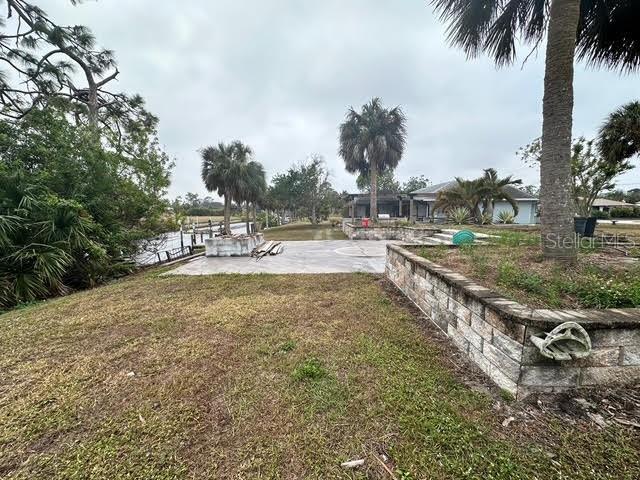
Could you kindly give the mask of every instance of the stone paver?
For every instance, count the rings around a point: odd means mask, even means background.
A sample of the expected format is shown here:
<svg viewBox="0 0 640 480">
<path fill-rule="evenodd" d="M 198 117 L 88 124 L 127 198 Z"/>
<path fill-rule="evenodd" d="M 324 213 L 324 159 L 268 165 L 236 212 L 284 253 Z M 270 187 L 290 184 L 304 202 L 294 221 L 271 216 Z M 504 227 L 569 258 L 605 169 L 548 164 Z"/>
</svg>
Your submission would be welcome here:
<svg viewBox="0 0 640 480">
<path fill-rule="evenodd" d="M 284 252 L 278 255 L 265 257 L 256 262 L 256 258 L 246 257 L 199 257 L 168 272 L 164 275 L 203 275 L 223 273 L 253 274 L 258 273 L 286 274 L 299 273 L 329 273 L 358 272 L 383 273 L 385 268 L 385 258 L 387 241 L 325 240 L 327 241 L 283 241 Z"/>
</svg>

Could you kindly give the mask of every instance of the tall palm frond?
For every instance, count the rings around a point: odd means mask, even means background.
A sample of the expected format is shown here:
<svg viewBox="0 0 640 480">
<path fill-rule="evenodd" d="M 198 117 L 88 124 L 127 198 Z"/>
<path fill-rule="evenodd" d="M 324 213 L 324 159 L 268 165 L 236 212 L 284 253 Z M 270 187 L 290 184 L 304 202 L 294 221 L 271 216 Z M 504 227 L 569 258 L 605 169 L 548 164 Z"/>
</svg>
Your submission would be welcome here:
<svg viewBox="0 0 640 480">
<path fill-rule="evenodd" d="M 12 215 L 0 215 L 0 249 L 6 248 L 10 245 L 11 241 L 10 235 L 14 232 L 18 225 L 21 219 L 20 217 Z"/>
<path fill-rule="evenodd" d="M 523 184 L 521 179 L 516 179 L 511 175 L 501 179 L 498 175 L 497 171 L 493 168 L 484 169 L 484 174 L 481 179 L 482 185 L 482 192 L 483 212 L 492 218 L 496 201 L 502 200 L 508 202 L 514 210 L 514 215 L 518 216 L 519 208 L 516 200 L 504 187 Z"/>
<path fill-rule="evenodd" d="M 517 54 L 516 46 L 521 43 L 539 45 L 547 31 L 550 0 L 431 0 L 432 4 L 442 20 L 449 24 L 447 33 L 450 41 L 463 49 L 468 56 L 474 57 L 485 51 L 499 65 L 508 65 L 515 61 Z M 640 3 L 635 0 L 580 0 L 580 19 L 576 37 L 577 57 L 592 65 L 625 70 L 636 70 L 640 65 L 640 31 L 637 27 L 637 20 L 640 16 Z"/>
<path fill-rule="evenodd" d="M 618 162 L 622 160 L 628 159 L 640 153 L 640 102 L 634 101 L 623 106 L 611 113 L 600 129 L 598 139 L 598 145 L 601 153 L 606 160 L 613 162 Z"/>
<path fill-rule="evenodd" d="M 574 209 L 571 199 L 571 143 L 574 99 L 573 88 L 575 58 L 583 60 L 592 65 L 625 71 L 637 70 L 640 65 L 640 30 L 637 26 L 637 20 L 640 16 L 640 3 L 636 0 L 431 0 L 431 4 L 448 25 L 448 35 L 451 42 L 461 47 L 471 58 L 485 51 L 500 66 L 513 63 L 516 57 L 516 45 L 533 43 L 535 52 L 546 36 L 542 139 L 542 152 L 540 166 L 541 195 L 540 199 L 542 246 L 545 257 L 571 263 L 578 259 L 573 224 Z"/>
</svg>

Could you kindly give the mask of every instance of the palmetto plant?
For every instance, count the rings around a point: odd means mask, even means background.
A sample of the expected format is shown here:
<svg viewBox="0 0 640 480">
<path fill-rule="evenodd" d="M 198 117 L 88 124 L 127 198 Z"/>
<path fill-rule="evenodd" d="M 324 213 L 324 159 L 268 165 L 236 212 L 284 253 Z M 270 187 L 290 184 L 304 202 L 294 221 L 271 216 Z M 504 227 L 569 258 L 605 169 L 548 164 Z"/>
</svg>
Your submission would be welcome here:
<svg viewBox="0 0 640 480">
<path fill-rule="evenodd" d="M 375 98 L 361 108 L 361 112 L 356 112 L 352 107 L 348 110 L 345 121 L 340 125 L 339 152 L 344 161 L 347 172 L 369 175 L 371 184 L 370 193 L 370 217 L 377 220 L 377 179 L 379 174 L 389 169 L 394 169 L 398 164 L 403 154 L 406 140 L 406 118 L 400 107 L 389 109 L 383 108 L 380 98 Z"/>
<path fill-rule="evenodd" d="M 231 235 L 230 225 L 231 205 L 233 201 L 244 201 L 243 195 L 247 188 L 245 184 L 246 178 L 246 171 L 252 152 L 250 147 L 236 140 L 230 144 L 220 143 L 216 146 L 205 147 L 200 151 L 202 160 L 201 176 L 206 188 L 211 192 L 215 191 L 224 198 L 224 234 Z"/>
<path fill-rule="evenodd" d="M 465 207 L 457 206 L 459 207 L 452 207 L 447 211 L 448 215 L 449 221 L 456 225 L 461 225 L 469 223 L 471 219 L 471 215 L 469 210 Z"/>
<path fill-rule="evenodd" d="M 28 187 L 20 193 L 15 189 L 7 189 L 0 186 L 0 192 L 3 196 L 3 211 L 9 214 L 0 214 L 0 307 L 6 308 L 21 303 L 47 297 L 52 294 L 66 293 L 69 284 L 85 283 L 104 268 L 106 254 L 103 248 L 88 236 L 96 227 L 93 221 L 78 203 L 61 199 L 41 188 Z M 84 269 L 83 276 L 76 275 L 79 268 Z"/>
<path fill-rule="evenodd" d="M 505 210 L 499 212 L 498 217 L 498 222 L 502 224 L 511 224 L 515 223 L 515 214 L 512 212 Z"/>
<path fill-rule="evenodd" d="M 499 178 L 497 171 L 492 168 L 484 169 L 484 176 L 482 177 L 483 213 L 492 219 L 496 201 L 502 200 L 508 202 L 512 207 L 516 216 L 519 210 L 517 202 L 505 189 L 505 187 L 515 185 L 522 185 L 522 180 L 513 178 L 511 175 L 504 178 Z"/>
<path fill-rule="evenodd" d="M 594 65 L 630 71 L 640 67 L 640 30 L 637 26 L 637 20 L 640 16 L 640 2 L 633 0 L 430 0 L 436 10 L 449 25 L 449 37 L 452 42 L 462 47 L 470 57 L 486 51 L 498 65 L 510 64 L 516 59 L 516 45 L 521 41 L 538 46 L 547 36 L 544 88 L 541 172 L 541 215 L 543 247 L 546 256 L 571 261 L 576 259 L 573 220 L 574 213 L 571 198 L 571 166 L 570 162 L 572 130 L 574 57 Z"/>
<path fill-rule="evenodd" d="M 484 225 L 491 225 L 493 222 L 493 213 L 489 213 L 483 211 L 480 216 L 479 220 L 479 224 Z"/>
</svg>

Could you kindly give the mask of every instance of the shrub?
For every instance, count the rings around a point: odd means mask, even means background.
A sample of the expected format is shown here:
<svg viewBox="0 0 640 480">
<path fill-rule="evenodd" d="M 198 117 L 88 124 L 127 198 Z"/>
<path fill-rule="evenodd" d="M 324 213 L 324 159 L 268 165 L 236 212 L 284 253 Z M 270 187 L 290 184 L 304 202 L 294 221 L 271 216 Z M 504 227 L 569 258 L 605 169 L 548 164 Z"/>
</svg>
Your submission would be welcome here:
<svg viewBox="0 0 640 480">
<path fill-rule="evenodd" d="M 515 222 L 515 216 L 513 212 L 507 211 L 503 211 L 499 212 L 498 217 L 498 222 L 502 224 L 514 224 Z"/>
<path fill-rule="evenodd" d="M 468 224 L 470 221 L 470 213 L 468 209 L 464 207 L 457 207 L 451 208 L 448 212 L 449 219 L 453 224 L 459 225 Z"/>
<path fill-rule="evenodd" d="M 592 216 L 598 219 L 607 219 L 611 218 L 609 212 L 602 211 L 598 210 L 594 210 L 592 213 Z"/>
<path fill-rule="evenodd" d="M 621 208 L 612 208 L 609 213 L 611 218 L 640 218 L 640 207 L 623 207 Z"/>
<path fill-rule="evenodd" d="M 189 216 L 204 216 L 202 217 L 211 216 L 224 216 L 224 210 L 202 207 L 192 207 L 187 209 L 185 213 Z"/>
</svg>

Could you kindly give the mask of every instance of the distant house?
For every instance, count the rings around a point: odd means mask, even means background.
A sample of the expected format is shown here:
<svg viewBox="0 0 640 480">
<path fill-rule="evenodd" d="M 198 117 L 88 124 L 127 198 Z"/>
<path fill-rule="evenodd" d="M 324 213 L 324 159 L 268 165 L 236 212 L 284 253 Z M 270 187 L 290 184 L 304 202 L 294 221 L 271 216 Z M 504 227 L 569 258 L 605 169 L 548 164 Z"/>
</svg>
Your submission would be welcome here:
<svg viewBox="0 0 640 480">
<path fill-rule="evenodd" d="M 420 222 L 430 221 L 433 217 L 436 221 L 442 221 L 446 219 L 446 214 L 441 211 L 434 211 L 434 205 L 439 192 L 452 188 L 456 185 L 456 180 L 433 185 L 405 194 L 378 194 L 378 214 L 387 214 L 392 218 L 402 218 Z M 515 221 L 520 224 L 531 224 L 538 223 L 537 211 L 538 207 L 538 198 L 526 192 L 508 185 L 505 190 L 517 201 L 519 211 Z M 351 194 L 349 204 L 349 218 L 363 218 L 370 216 L 370 194 Z M 494 218 L 496 222 L 501 211 L 514 211 L 509 203 L 502 201 L 497 201 L 495 205 Z"/>
<path fill-rule="evenodd" d="M 600 198 L 597 198 L 593 204 L 593 209 L 599 211 L 608 212 L 612 209 L 617 208 L 634 208 L 635 206 L 634 204 L 621 201 L 612 200 Z"/>
</svg>

